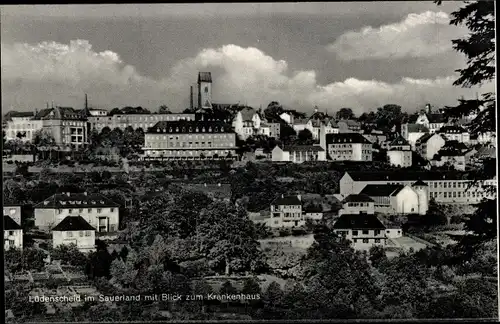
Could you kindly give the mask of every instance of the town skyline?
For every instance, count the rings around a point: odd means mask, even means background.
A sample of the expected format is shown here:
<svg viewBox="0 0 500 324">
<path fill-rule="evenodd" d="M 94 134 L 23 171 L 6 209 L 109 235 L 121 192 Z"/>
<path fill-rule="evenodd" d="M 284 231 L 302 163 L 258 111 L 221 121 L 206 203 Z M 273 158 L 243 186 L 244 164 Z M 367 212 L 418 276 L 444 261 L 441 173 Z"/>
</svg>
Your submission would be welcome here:
<svg viewBox="0 0 500 324">
<path fill-rule="evenodd" d="M 89 95 L 89 104 L 94 107 L 110 110 L 115 107 L 140 106 L 153 110 L 165 104 L 174 112 L 180 112 L 189 106 L 189 87 L 195 84 L 197 71 L 211 71 L 216 81 L 213 86 L 214 103 L 236 103 L 265 108 L 270 101 L 277 101 L 286 107 L 311 114 L 315 106 L 332 113 L 343 107 L 350 107 L 357 115 L 387 104 L 399 104 L 405 112 L 413 112 L 429 103 L 436 106 L 455 105 L 460 97 L 475 97 L 476 92 L 482 93 L 493 89 L 493 84 L 486 85 L 481 89 L 463 89 L 452 85 L 457 75 L 452 71 L 465 66 L 465 58 L 452 50 L 451 40 L 466 34 L 465 29 L 449 25 L 449 14 L 461 3 L 447 3 L 439 7 L 431 2 L 421 3 L 400 2 L 395 3 L 364 3 L 360 10 L 354 3 L 321 3 L 284 6 L 269 4 L 228 5 L 222 10 L 219 4 L 194 5 L 8 6 L 2 6 L 2 111 L 28 111 L 45 108 L 46 103 L 82 109 L 85 92 Z M 393 39 L 396 46 L 387 45 L 387 39 Z"/>
</svg>

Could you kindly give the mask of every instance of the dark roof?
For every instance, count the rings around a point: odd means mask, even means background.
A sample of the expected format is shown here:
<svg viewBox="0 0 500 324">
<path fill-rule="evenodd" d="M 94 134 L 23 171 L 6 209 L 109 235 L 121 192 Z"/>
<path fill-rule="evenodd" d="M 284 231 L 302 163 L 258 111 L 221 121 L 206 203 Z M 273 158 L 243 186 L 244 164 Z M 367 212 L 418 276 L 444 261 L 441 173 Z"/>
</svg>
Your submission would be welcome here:
<svg viewBox="0 0 500 324">
<path fill-rule="evenodd" d="M 356 133 L 342 133 L 336 134 L 330 133 L 325 136 L 327 145 L 328 144 L 339 143 L 360 143 L 371 144 L 371 142 L 366 139 L 362 134 Z"/>
<path fill-rule="evenodd" d="M 368 196 L 369 195 L 363 194 L 349 194 L 343 201 L 343 203 L 352 202 L 373 202 L 375 201 Z"/>
<path fill-rule="evenodd" d="M 90 230 L 94 230 L 95 232 L 95 228 L 90 225 L 83 217 L 79 216 L 67 216 L 57 225 L 51 230 L 54 231 L 71 231 Z"/>
<path fill-rule="evenodd" d="M 283 145 L 283 147 L 279 146 L 281 147 L 283 151 L 291 152 L 294 151 L 311 152 L 309 151 L 320 152 L 325 150 L 320 146 L 314 145 Z"/>
<path fill-rule="evenodd" d="M 35 205 L 34 208 L 85 208 L 108 207 L 119 207 L 119 205 L 107 198 L 97 193 L 88 194 L 84 193 L 63 193 L 58 193 L 60 194 L 55 194 L 41 202 Z"/>
<path fill-rule="evenodd" d="M 405 139 L 400 135 L 392 141 L 389 145 L 391 146 L 395 146 L 410 145 L 406 139 Z"/>
<path fill-rule="evenodd" d="M 307 204 L 309 205 L 304 206 L 303 211 L 306 213 L 316 213 L 323 212 L 323 208 L 322 205 L 311 204 Z"/>
<path fill-rule="evenodd" d="M 421 132 L 428 133 L 429 131 L 429 129 L 423 125 L 419 124 L 408 124 L 408 132 Z"/>
<path fill-rule="evenodd" d="M 121 114 L 139 114 L 141 115 L 146 114 L 150 114 L 152 113 L 148 110 L 144 108 L 140 107 L 125 107 L 121 109 L 120 110 Z"/>
<path fill-rule="evenodd" d="M 4 230 L 17 230 L 22 229 L 22 227 L 8 215 L 4 215 Z"/>
<path fill-rule="evenodd" d="M 199 72 L 198 77 L 198 82 L 212 82 L 211 72 Z"/>
<path fill-rule="evenodd" d="M 282 196 L 273 201 L 272 205 L 302 205 L 302 202 L 297 195 L 286 196 L 282 195 Z"/>
<path fill-rule="evenodd" d="M 360 193 L 371 197 L 385 197 L 397 195 L 405 186 L 403 185 L 392 185 L 388 184 L 382 185 L 375 185 L 367 184 Z"/>
<path fill-rule="evenodd" d="M 34 117 L 36 113 L 32 112 L 24 112 L 12 111 L 8 111 L 4 116 L 4 120 L 10 120 L 17 117 L 19 118 Z"/>
<path fill-rule="evenodd" d="M 221 121 L 200 121 L 202 120 L 194 121 L 180 120 L 178 121 L 161 121 L 157 123 L 152 127 L 148 129 L 147 133 L 233 133 L 232 129 L 228 124 Z M 196 131 L 198 128 L 198 132 Z"/>
<path fill-rule="evenodd" d="M 57 107 L 53 108 L 43 109 L 36 114 L 35 119 L 53 119 L 74 120 L 83 120 L 84 118 L 80 111 L 78 111 L 71 107 Z"/>
<path fill-rule="evenodd" d="M 458 134 L 465 133 L 469 132 L 466 129 L 460 126 L 450 125 L 446 126 L 444 126 L 439 129 L 438 132 L 439 133 L 456 133 Z"/>
<path fill-rule="evenodd" d="M 417 180 L 416 182 L 411 185 L 413 186 L 428 186 L 426 183 L 421 180 Z"/>
<path fill-rule="evenodd" d="M 428 119 L 430 123 L 445 123 L 447 120 L 444 114 L 440 113 L 429 113 L 431 114 L 426 114 Z"/>
<path fill-rule="evenodd" d="M 431 171 L 406 171 L 408 172 L 391 171 L 365 172 L 362 171 L 358 172 L 346 172 L 344 175 L 348 174 L 355 181 L 414 181 L 421 180 L 425 181 L 434 180 L 470 180 L 466 177 L 470 174 L 466 172 L 454 171 L 445 172 Z"/>
<path fill-rule="evenodd" d="M 425 134 L 418 139 L 417 138 L 416 144 L 420 144 L 425 143 L 431 138 L 434 136 L 440 136 L 445 140 L 447 140 L 440 135 L 435 133 L 434 134 L 428 133 L 426 134 Z"/>
<path fill-rule="evenodd" d="M 245 107 L 239 111 L 241 114 L 243 122 L 244 121 L 252 121 L 255 114 L 257 114 L 257 111 L 254 109 L 250 107 Z"/>
<path fill-rule="evenodd" d="M 386 228 L 375 215 L 371 214 L 342 214 L 332 227 L 335 229 L 380 229 L 382 230 Z"/>
</svg>

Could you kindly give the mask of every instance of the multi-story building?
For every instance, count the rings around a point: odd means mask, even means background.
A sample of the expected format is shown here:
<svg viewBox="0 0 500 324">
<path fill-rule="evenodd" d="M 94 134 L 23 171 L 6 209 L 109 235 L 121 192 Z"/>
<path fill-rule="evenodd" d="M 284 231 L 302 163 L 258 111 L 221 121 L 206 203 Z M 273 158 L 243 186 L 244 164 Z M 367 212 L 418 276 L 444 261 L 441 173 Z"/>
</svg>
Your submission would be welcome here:
<svg viewBox="0 0 500 324">
<path fill-rule="evenodd" d="M 444 137 L 437 133 L 431 134 L 429 133 L 419 138 L 415 144 L 415 149 L 417 153 L 427 160 L 431 161 L 440 149 L 445 145 L 446 141 Z"/>
<path fill-rule="evenodd" d="M 90 225 L 95 227 L 98 232 L 114 232 L 118 230 L 119 222 L 119 205 L 100 194 L 82 193 L 68 193 L 55 194 L 34 206 L 35 226 L 44 231 L 49 231 L 55 226 L 68 216 L 82 216 Z"/>
<path fill-rule="evenodd" d="M 449 165 L 453 166 L 455 170 L 465 171 L 466 165 L 466 157 L 464 152 L 456 151 L 444 150 L 440 150 L 434 157 L 430 162 L 432 166 L 440 167 L 445 165 Z"/>
<path fill-rule="evenodd" d="M 66 216 L 63 220 L 56 225 L 52 230 L 53 247 L 55 248 L 61 245 L 67 245 L 74 244 L 82 252 L 90 252 L 95 250 L 95 228 L 90 225 L 82 216 Z"/>
<path fill-rule="evenodd" d="M 391 142 L 388 146 L 387 154 L 390 164 L 396 166 L 403 167 L 403 168 L 412 166 L 412 156 L 413 152 L 411 150 L 411 145 L 401 136 L 399 136 Z"/>
<path fill-rule="evenodd" d="M 375 215 L 371 214 L 342 214 L 333 226 L 333 231 L 351 241 L 354 249 L 367 251 L 374 246 L 385 246 L 386 242 L 385 227 Z"/>
<path fill-rule="evenodd" d="M 425 110 L 421 112 L 414 115 L 410 116 L 409 123 L 412 124 L 417 124 L 425 126 L 429 131 L 430 133 L 434 133 L 447 124 L 447 120 L 444 114 L 440 112 L 432 112 L 432 108 L 430 104 L 427 104 Z"/>
<path fill-rule="evenodd" d="M 290 125 L 294 124 L 294 114 L 292 112 L 288 111 L 284 111 L 279 117 L 288 124 Z"/>
<path fill-rule="evenodd" d="M 279 139 L 280 137 L 281 124 L 267 121 L 266 122 L 265 120 L 261 122 L 260 127 L 259 133 L 260 135 L 264 135 L 271 138 Z"/>
<path fill-rule="evenodd" d="M 22 141 L 28 141 L 32 142 L 34 138 L 35 133 L 43 127 L 41 120 L 36 120 L 35 117 L 36 113 L 32 112 L 23 112 L 11 111 L 4 115 L 4 126 L 5 136 L 6 140 L 12 140 L 19 139 Z"/>
<path fill-rule="evenodd" d="M 23 249 L 23 232 L 22 228 L 19 223 L 13 220 L 10 216 L 4 215 L 4 251 L 12 248 Z"/>
<path fill-rule="evenodd" d="M 326 161 L 325 153 L 323 148 L 319 146 L 315 145 L 277 145 L 272 151 L 272 162 L 286 162 L 301 163 L 311 161 Z"/>
<path fill-rule="evenodd" d="M 368 185 L 364 187 L 360 194 L 370 197 L 374 202 L 374 209 L 376 213 L 391 214 L 425 214 L 427 210 L 424 210 L 428 204 L 427 197 L 425 196 L 420 197 L 416 190 L 413 188 L 418 188 L 419 184 L 424 185 L 420 183 L 416 183 L 412 186 L 387 184 L 379 185 Z M 419 198 L 425 199 L 421 204 Z"/>
<path fill-rule="evenodd" d="M 305 219 L 303 214 L 302 209 L 303 204 L 300 195 L 289 196 L 281 195 L 282 196 L 273 201 L 270 208 L 271 216 L 267 223 L 269 227 L 276 228 L 284 227 L 291 228 L 299 227 L 305 225 Z"/>
<path fill-rule="evenodd" d="M 301 131 L 305 129 L 307 129 L 307 127 L 309 120 L 306 118 L 294 118 L 293 121 L 292 127 L 297 134 Z"/>
<path fill-rule="evenodd" d="M 153 127 L 149 129 L 145 135 L 144 156 L 145 159 L 203 159 L 207 158 L 224 159 L 232 159 L 236 158 L 236 135 L 232 130 L 230 126 L 223 122 L 217 121 L 191 121 L 182 120 L 173 122 L 159 122 Z"/>
<path fill-rule="evenodd" d="M 322 134 L 320 131 L 320 145 L 326 152 L 327 160 L 338 161 L 358 161 L 367 162 L 372 161 L 372 143 L 367 140 L 363 135 L 356 133 Z"/>
<path fill-rule="evenodd" d="M 340 181 L 340 195 L 359 194 L 366 185 L 399 184 L 412 187 L 422 197 L 421 201 L 425 203 L 424 195 L 428 200 L 433 199 L 439 203 L 471 204 L 480 202 L 484 198 L 493 198 L 494 194 L 489 193 L 485 190 L 486 186 L 492 185 L 496 186 L 497 178 L 480 180 L 477 186 L 471 186 L 474 180 L 467 178 L 468 174 L 460 171 L 448 172 L 416 171 L 418 172 L 346 172 Z M 424 205 L 423 209 L 428 209 Z"/>
<path fill-rule="evenodd" d="M 349 194 L 342 202 L 342 209 L 339 210 L 339 215 L 348 214 L 374 214 L 375 210 L 375 203 L 373 199 L 366 195 L 362 194 Z"/>
<path fill-rule="evenodd" d="M 410 144 L 412 149 L 414 150 L 416 145 L 417 140 L 426 134 L 430 133 L 428 128 L 425 126 L 421 124 L 411 124 L 405 123 L 401 125 L 401 134 L 405 140 L 407 140 Z"/>
<path fill-rule="evenodd" d="M 470 134 L 465 128 L 458 126 L 449 125 L 447 126 L 442 127 L 436 132 L 442 135 L 448 140 L 454 140 L 467 144 L 470 142 Z"/>
<path fill-rule="evenodd" d="M 23 205 L 11 204 L 6 204 L 4 205 L 3 206 L 3 212 L 4 216 L 8 216 L 12 218 L 16 223 L 21 224 L 22 206 Z"/>
<path fill-rule="evenodd" d="M 363 136 L 369 141 L 374 144 L 378 144 L 381 145 L 387 140 L 387 136 L 381 131 L 377 130 L 365 130 L 367 131 L 363 131 Z"/>
<path fill-rule="evenodd" d="M 82 148 L 89 143 L 88 139 L 87 122 L 86 118 L 78 111 L 70 107 L 56 107 L 42 110 L 35 115 L 35 120 L 42 123 L 42 131 L 45 132 L 53 137 L 56 145 L 68 148 Z"/>
<path fill-rule="evenodd" d="M 118 128 L 123 131 L 128 127 L 132 127 L 134 130 L 139 128 L 145 131 L 149 128 L 154 126 L 158 122 L 186 120 L 191 121 L 195 120 L 195 114 L 172 113 L 174 114 L 117 114 L 110 116 L 89 116 L 88 119 L 89 126 L 91 130 L 96 130 L 97 132 L 101 132 L 103 128 L 107 127 L 112 130 Z"/>
<path fill-rule="evenodd" d="M 341 120 L 337 122 L 338 127 L 339 129 L 339 133 L 362 133 L 361 125 L 358 121 L 348 119 L 350 120 Z"/>
</svg>

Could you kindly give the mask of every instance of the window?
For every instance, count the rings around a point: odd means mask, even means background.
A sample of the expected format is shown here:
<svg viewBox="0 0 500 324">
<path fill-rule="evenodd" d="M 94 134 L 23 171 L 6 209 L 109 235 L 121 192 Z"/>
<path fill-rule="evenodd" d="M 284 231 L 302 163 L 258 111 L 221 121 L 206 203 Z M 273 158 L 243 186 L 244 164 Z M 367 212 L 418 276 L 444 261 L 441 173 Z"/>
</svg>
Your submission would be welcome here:
<svg viewBox="0 0 500 324">
<path fill-rule="evenodd" d="M 380 243 L 380 239 L 375 239 L 375 243 Z"/>
<path fill-rule="evenodd" d="M 83 208 L 80 208 L 79 211 L 79 213 L 83 213 Z"/>
<path fill-rule="evenodd" d="M 375 230 L 375 235 L 379 235 L 381 231 L 379 230 Z"/>
<path fill-rule="evenodd" d="M 208 93 L 208 87 L 205 87 L 204 89 L 205 93 Z"/>
<path fill-rule="evenodd" d="M 353 236 L 357 236 L 358 235 L 358 231 L 357 230 L 353 230 L 352 233 Z"/>
<path fill-rule="evenodd" d="M 369 243 L 369 239 L 363 239 L 363 243 Z"/>
<path fill-rule="evenodd" d="M 87 211 L 89 213 L 91 213 L 92 209 L 90 208 L 88 208 Z"/>
<path fill-rule="evenodd" d="M 355 237 L 353 240 L 353 243 L 357 243 L 357 239 Z"/>
<path fill-rule="evenodd" d="M 97 213 L 101 213 L 102 212 L 102 208 L 98 208 L 97 211 Z"/>
<path fill-rule="evenodd" d="M 114 208 L 110 208 L 110 212 L 114 212 Z"/>
<path fill-rule="evenodd" d="M 73 211 L 73 209 L 69 209 L 69 213 L 72 213 Z"/>
<path fill-rule="evenodd" d="M 67 237 L 73 237 L 73 233 L 71 232 L 67 232 Z"/>
<path fill-rule="evenodd" d="M 364 230 L 362 231 L 363 235 L 368 235 L 369 233 L 369 231 L 368 230 Z"/>
<path fill-rule="evenodd" d="M 85 236 L 91 236 L 91 231 L 85 231 Z"/>
<path fill-rule="evenodd" d="M 84 231 L 80 231 L 79 234 L 80 237 L 83 237 L 84 235 Z"/>
<path fill-rule="evenodd" d="M 10 236 L 14 235 L 14 231 L 9 231 L 9 236 Z"/>
</svg>

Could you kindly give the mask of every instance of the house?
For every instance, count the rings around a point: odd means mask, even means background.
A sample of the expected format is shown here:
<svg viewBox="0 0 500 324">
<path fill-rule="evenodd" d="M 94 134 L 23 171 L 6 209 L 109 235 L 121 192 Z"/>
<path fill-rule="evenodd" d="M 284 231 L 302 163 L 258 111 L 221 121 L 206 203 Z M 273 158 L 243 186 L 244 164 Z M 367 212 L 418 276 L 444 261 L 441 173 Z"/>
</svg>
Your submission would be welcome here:
<svg viewBox="0 0 500 324">
<path fill-rule="evenodd" d="M 419 213 L 419 195 L 411 186 L 398 184 L 389 184 L 373 185 L 366 185 L 360 193 L 369 197 L 374 201 L 374 209 L 376 213 L 391 214 L 414 214 Z M 424 204 L 428 205 L 427 198 Z M 425 214 L 424 209 L 421 211 Z"/>
<path fill-rule="evenodd" d="M 386 244 L 385 227 L 375 215 L 371 214 L 342 214 L 333 226 L 333 231 L 338 234 L 351 241 L 353 249 L 367 251 L 374 246 L 385 246 Z"/>
<path fill-rule="evenodd" d="M 12 248 L 23 249 L 23 231 L 21 226 L 8 215 L 4 215 L 4 251 Z"/>
<path fill-rule="evenodd" d="M 260 129 L 257 130 L 259 135 L 264 135 L 271 138 L 280 138 L 280 136 L 281 124 L 279 123 L 274 122 L 270 122 L 266 120 L 262 120 L 260 124 Z"/>
<path fill-rule="evenodd" d="M 374 144 L 378 144 L 380 145 L 387 140 L 387 136 L 381 131 L 372 129 L 373 130 L 367 130 L 363 131 L 363 136 L 369 141 Z"/>
<path fill-rule="evenodd" d="M 90 252 L 95 250 L 95 233 L 96 229 L 89 224 L 82 216 L 67 216 L 58 224 L 52 229 L 53 248 L 56 248 L 57 246 L 75 244 L 81 252 Z"/>
<path fill-rule="evenodd" d="M 98 193 L 68 193 L 63 193 L 55 194 L 34 206 L 35 226 L 44 231 L 49 231 L 55 226 L 68 216 L 82 216 L 90 225 L 95 227 L 98 232 L 114 232 L 118 230 L 119 220 L 119 205 Z"/>
<path fill-rule="evenodd" d="M 305 118 L 296 118 L 298 119 L 294 119 L 293 122 L 292 127 L 297 134 L 301 131 L 305 129 L 307 129 L 307 127 L 309 120 Z"/>
<path fill-rule="evenodd" d="M 403 168 L 412 166 L 412 154 L 411 147 L 410 143 L 401 136 L 399 136 L 391 142 L 388 146 L 387 154 L 390 164 L 396 166 L 403 167 Z"/>
<path fill-rule="evenodd" d="M 78 148 L 82 148 L 90 142 L 87 127 L 87 118 L 83 116 L 80 112 L 70 107 L 56 107 L 52 108 L 44 109 L 38 112 L 34 118 L 36 121 L 42 125 L 42 131 L 50 135 L 55 141 L 55 145 L 73 149 Z"/>
<path fill-rule="evenodd" d="M 308 204 L 304 206 L 303 207 L 303 211 L 305 220 L 306 219 L 310 219 L 314 221 L 319 221 L 323 219 L 323 208 L 321 204 Z"/>
<path fill-rule="evenodd" d="M 433 158 L 430 162 L 432 166 L 440 167 L 445 165 L 449 165 L 453 166 L 455 170 L 464 171 L 466 166 L 466 158 L 465 153 L 457 150 L 445 150 L 441 149 Z"/>
<path fill-rule="evenodd" d="M 294 116 L 293 112 L 289 111 L 284 111 L 279 117 L 287 123 L 287 124 L 292 125 L 294 122 Z"/>
<path fill-rule="evenodd" d="M 98 132 L 101 132 L 103 128 L 107 127 L 111 129 L 119 128 L 123 131 L 130 126 L 135 130 L 141 129 L 144 131 L 161 121 L 195 120 L 195 114 L 184 114 L 180 113 L 164 114 L 142 113 L 141 114 L 127 113 L 127 111 L 122 109 L 120 114 L 115 114 L 111 116 L 91 116 L 87 117 L 88 123 L 90 130 L 94 130 Z"/>
<path fill-rule="evenodd" d="M 12 218 L 16 223 L 21 224 L 21 219 L 22 205 L 16 204 L 6 204 L 4 205 L 3 206 L 3 212 L 4 216 L 8 216 Z"/>
<path fill-rule="evenodd" d="M 391 239 L 396 239 L 402 237 L 403 235 L 401 226 L 392 224 L 388 224 L 384 225 L 386 226 L 385 232 L 386 238 Z"/>
<path fill-rule="evenodd" d="M 341 179 L 339 184 L 341 195 L 357 194 L 361 192 L 366 185 L 373 184 L 396 184 L 409 185 L 421 195 L 421 200 L 424 206 L 426 200 L 434 199 L 438 203 L 472 204 L 480 201 L 486 197 L 490 197 L 490 194 L 481 187 L 476 186 L 470 187 L 474 180 L 468 173 L 457 171 L 442 172 L 428 171 L 417 171 L 399 172 L 390 171 L 386 172 L 346 172 Z M 496 178 L 492 179 L 477 179 L 481 182 L 486 183 L 496 183 Z M 423 182 L 428 186 L 422 186 L 414 187 L 415 182 Z"/>
<path fill-rule="evenodd" d="M 267 223 L 269 227 L 274 228 L 283 228 L 281 227 L 293 228 L 300 227 L 305 225 L 305 220 L 302 209 L 302 200 L 300 195 L 296 195 L 288 196 L 283 195 L 273 201 L 270 208 L 271 213 L 271 217 Z"/>
<path fill-rule="evenodd" d="M 163 122 L 159 122 L 145 132 L 145 143 L 143 148 L 144 154 L 144 159 L 150 160 L 189 160 L 210 158 L 217 159 L 236 159 L 236 135 L 229 125 L 221 121 L 192 121 L 180 120 L 182 121 Z"/>
<path fill-rule="evenodd" d="M 242 140 L 246 140 L 250 136 L 258 134 L 261 127 L 262 121 L 259 115 L 256 110 L 250 107 L 245 107 L 238 112 L 235 117 L 232 123 L 234 130 Z"/>
<path fill-rule="evenodd" d="M 401 125 L 401 134 L 405 140 L 406 139 L 409 142 L 413 150 L 415 147 L 417 140 L 426 134 L 430 133 L 428 128 L 426 126 L 419 124 L 411 124 L 405 123 Z"/>
<path fill-rule="evenodd" d="M 315 145 L 277 145 L 272 151 L 272 162 L 286 162 L 301 163 L 311 161 L 325 161 L 326 159 L 324 149 L 319 146 Z"/>
<path fill-rule="evenodd" d="M 374 214 L 375 210 L 374 204 L 375 204 L 374 200 L 368 196 L 363 194 L 349 194 L 342 202 L 342 208 L 339 212 L 339 215 L 348 214 Z"/>
<path fill-rule="evenodd" d="M 443 113 L 439 111 L 433 112 L 431 104 L 427 104 L 425 109 L 419 113 L 414 115 L 410 116 L 409 123 L 412 124 L 417 124 L 425 126 L 429 131 L 430 133 L 434 133 L 437 131 L 447 123 L 447 119 Z"/>
<path fill-rule="evenodd" d="M 344 119 L 339 121 L 338 122 L 339 133 L 361 133 L 361 125 L 358 121 L 354 120 L 349 120 Z"/>
<path fill-rule="evenodd" d="M 455 140 L 462 143 L 468 144 L 470 141 L 470 133 L 464 128 L 459 126 L 449 125 L 443 127 L 436 132 L 442 135 L 448 140 Z"/>
<path fill-rule="evenodd" d="M 25 112 L 9 111 L 4 115 L 3 122 L 4 122 L 3 129 L 5 132 L 5 140 L 12 140 L 19 139 L 25 142 L 30 141 L 31 143 L 34 139 L 35 133 L 43 128 L 42 121 L 35 119 L 36 112 Z"/>
<path fill-rule="evenodd" d="M 326 151 L 327 159 L 334 161 L 359 161 L 368 162 L 372 161 L 372 144 L 362 135 L 358 133 L 350 133 L 328 134 L 320 133 L 320 146 Z"/>
<path fill-rule="evenodd" d="M 424 158 L 429 161 L 433 159 L 435 155 L 446 143 L 446 139 L 438 133 L 430 134 L 430 133 L 423 136 L 416 141 L 415 148 L 416 152 L 420 154 Z"/>
</svg>

